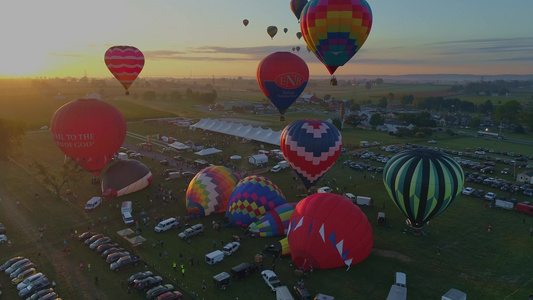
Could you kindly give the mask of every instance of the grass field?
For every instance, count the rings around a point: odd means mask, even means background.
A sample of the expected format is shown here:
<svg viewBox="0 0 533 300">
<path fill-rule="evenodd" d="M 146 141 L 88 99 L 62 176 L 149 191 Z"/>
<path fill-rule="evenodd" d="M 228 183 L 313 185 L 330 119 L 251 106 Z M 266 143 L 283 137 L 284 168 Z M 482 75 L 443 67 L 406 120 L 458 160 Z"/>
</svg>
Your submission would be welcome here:
<svg viewBox="0 0 533 300">
<path fill-rule="evenodd" d="M 202 262 L 205 254 L 213 250 L 213 240 L 219 245 L 242 233 L 238 228 L 224 228 L 219 232 L 211 228 L 212 221 L 222 222 L 223 216 L 219 215 L 193 220 L 191 224 L 201 221 L 207 228 L 202 236 L 192 238 L 190 245 L 176 237 L 179 230 L 157 234 L 151 228 L 143 228 L 142 235 L 149 240 L 142 247 L 133 248 L 115 232 L 125 227 L 115 206 L 122 201 L 134 201 L 134 211 L 137 221 L 142 208 L 151 217 L 186 216 L 184 191 L 187 186 L 185 180 L 164 181 L 161 175 L 164 167 L 147 157 L 142 160 L 153 171 L 154 183 L 145 190 L 107 202 L 95 212 L 87 213 L 82 209 L 89 198 L 101 193 L 99 185 L 90 184 L 90 174 L 69 186 L 78 196 L 78 201 L 57 199 L 38 182 L 29 169 L 30 162 L 37 159 L 57 173 L 64 157 L 53 143 L 47 130 L 26 134 L 21 152 L 11 160 L 0 162 L 0 221 L 6 225 L 13 248 L 0 243 L 0 263 L 15 255 L 24 255 L 37 263 L 39 269 L 58 284 L 56 289 L 63 299 L 145 299 L 144 295 L 133 291 L 129 296 L 119 281 L 145 268 L 141 266 L 115 273 L 110 271 L 108 265 L 83 243 L 69 237 L 72 229 L 80 233 L 89 229 L 107 234 L 131 252 L 139 254 L 151 270 L 185 294 L 185 299 L 274 299 L 258 274 L 232 283 L 226 291 L 216 290 L 212 284 L 212 276 L 242 262 L 251 262 L 266 244 L 275 243 L 279 238 L 243 238 L 241 249 L 218 265 L 210 266 Z M 374 249 L 366 261 L 346 269 L 315 270 L 304 282 L 313 295 L 319 292 L 334 295 L 338 299 L 385 299 L 396 270 L 408 274 L 408 299 L 437 299 L 452 287 L 467 292 L 469 299 L 525 299 L 533 289 L 533 274 L 529 267 L 533 238 L 529 234 L 533 219 L 515 212 L 485 208 L 482 200 L 464 196 L 425 228 L 426 236 L 415 237 L 401 232 L 405 227 L 405 218 L 389 199 L 381 182 L 369 179 L 371 174 L 343 168 L 342 161 L 353 158 L 348 154 L 341 156 L 320 186 L 335 178 L 336 184 L 330 183 L 331 187 L 374 198 L 374 207 L 361 207 L 373 227 Z M 160 102 L 146 103 L 140 100 L 130 103 L 116 100 L 117 105 L 129 120 L 192 113 L 194 106 L 190 103 L 173 104 Z M 501 141 L 440 134 L 432 137 L 438 142 L 434 146 L 464 151 L 466 147 L 484 147 L 533 155 L 529 146 L 508 143 Z M 175 137 L 181 141 L 190 140 L 219 144 L 225 138 L 167 125 L 130 122 L 127 130 L 144 135 L 158 133 Z M 383 144 L 397 144 L 410 142 L 428 145 L 424 139 L 400 139 L 382 133 L 345 128 L 342 132 L 345 144 L 357 145 L 360 140 L 377 141 Z M 289 203 L 300 200 L 299 192 L 291 187 L 294 183 L 291 170 L 264 174 L 280 187 Z M 263 263 L 267 270 L 273 265 L 282 282 L 291 288 L 297 280 L 289 264 L 291 257 L 285 257 L 280 261 L 265 257 Z M 146 195 L 153 197 L 159 184 L 178 195 L 178 201 L 165 206 L 155 199 L 151 205 Z M 222 155 L 208 158 L 213 163 L 229 154 L 238 153 L 246 157 L 258 143 L 227 145 Z M 49 103 L 25 117 L 45 120 L 52 115 L 54 103 Z M 4 299 L 16 299 L 15 293 L 6 275 L 0 274 Z M 260 120 L 268 122 L 275 131 L 283 128 L 276 116 L 261 116 Z M 183 256 L 186 273 L 183 277 L 172 269 L 172 262 L 180 263 L 180 252 Z M 389 228 L 375 224 L 378 211 L 386 211 Z M 286 122 L 307 116 L 301 113 L 289 114 Z M 200 265 L 188 266 L 189 257 L 199 258 Z M 62 252 L 64 239 L 72 250 L 70 255 Z M 252 170 L 243 159 L 236 163 L 237 167 Z M 160 239 L 164 241 L 164 248 L 150 246 Z M 39 237 L 39 227 L 47 227 L 42 241 Z M 202 280 L 207 280 L 208 291 L 202 292 Z M 21 105 L 12 111 L 12 116 L 19 116 Z M 196 155 L 185 152 L 184 157 L 191 159 Z M 484 186 L 466 184 L 475 188 L 491 189 Z M 94 275 L 99 277 L 98 287 L 94 283 Z M 127 137 L 126 142 L 133 144 L 137 141 Z M 168 251 L 168 258 L 158 256 Z M 81 262 L 85 265 L 83 271 L 78 267 Z M 486 232 L 489 225 L 493 228 L 492 232 Z M 521 194 L 518 201 L 527 200 Z M 442 255 L 436 254 L 440 246 Z M 86 270 L 90 262 L 92 271 Z"/>
</svg>

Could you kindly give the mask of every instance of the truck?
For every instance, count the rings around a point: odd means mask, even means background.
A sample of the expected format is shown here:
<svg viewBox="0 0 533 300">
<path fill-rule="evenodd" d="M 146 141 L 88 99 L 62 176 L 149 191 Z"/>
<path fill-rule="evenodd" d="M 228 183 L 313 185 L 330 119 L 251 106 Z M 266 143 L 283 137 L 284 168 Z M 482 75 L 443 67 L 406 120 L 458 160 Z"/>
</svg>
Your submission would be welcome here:
<svg viewBox="0 0 533 300">
<path fill-rule="evenodd" d="M 126 225 L 130 225 L 134 223 L 135 222 L 132 215 L 132 201 L 123 201 L 121 207 L 121 212 L 122 218 L 124 222 Z"/>
<path fill-rule="evenodd" d="M 361 196 L 357 196 L 356 199 L 356 204 L 359 205 L 372 206 L 373 202 L 373 201 L 371 197 Z"/>
<path fill-rule="evenodd" d="M 251 156 L 250 156 L 248 160 L 249 163 L 256 166 L 260 166 L 264 165 L 268 163 L 268 156 L 264 154 L 259 154 Z"/>
<path fill-rule="evenodd" d="M 389 300 L 406 300 L 407 296 L 406 278 L 406 274 L 401 272 L 396 272 L 395 274 L 395 278 L 394 283 L 391 287 L 389 291 L 389 293 L 386 299 Z"/>
<path fill-rule="evenodd" d="M 223 260 L 225 255 L 224 254 L 222 251 L 218 250 L 217 250 L 215 251 L 214 251 L 205 255 L 205 262 L 210 265 L 213 265 Z"/>
<path fill-rule="evenodd" d="M 100 197 L 92 197 L 86 204 L 85 209 L 86 211 L 90 211 L 95 209 L 96 208 L 101 205 L 102 201 L 102 198 Z"/>
<path fill-rule="evenodd" d="M 521 203 L 518 203 L 516 207 L 516 211 L 521 213 L 529 215 L 533 215 L 533 206 L 527 201 L 525 201 Z"/>
</svg>

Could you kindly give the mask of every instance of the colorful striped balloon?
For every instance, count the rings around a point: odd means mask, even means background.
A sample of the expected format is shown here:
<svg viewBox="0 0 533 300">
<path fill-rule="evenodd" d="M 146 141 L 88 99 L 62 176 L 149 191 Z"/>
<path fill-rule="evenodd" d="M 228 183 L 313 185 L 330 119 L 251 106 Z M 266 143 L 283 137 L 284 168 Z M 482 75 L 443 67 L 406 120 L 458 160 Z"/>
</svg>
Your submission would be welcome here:
<svg viewBox="0 0 533 300">
<path fill-rule="evenodd" d="M 280 147 L 284 157 L 289 164 L 298 175 L 306 187 L 308 189 L 320 179 L 335 162 L 340 154 L 342 147 L 342 137 L 338 129 L 332 124 L 328 122 L 320 120 L 298 120 L 288 125 L 282 132 L 280 139 Z"/>
<path fill-rule="evenodd" d="M 223 166 L 211 166 L 202 170 L 191 180 L 186 193 L 186 207 L 189 216 L 197 216 L 201 217 L 209 215 L 213 213 L 221 213 L 226 211 L 227 205 L 233 190 L 240 179 L 239 175 L 228 168 Z"/>
<path fill-rule="evenodd" d="M 352 58 L 360 49 L 368 37 L 372 26 L 372 12 L 368 3 L 364 0 L 311 0 L 304 8 L 301 14 L 301 21 L 300 26 L 303 37 L 310 49 L 325 66 L 332 76 L 338 66 L 342 66 Z"/>
<path fill-rule="evenodd" d="M 104 59 L 105 63 L 110 71 L 124 87 L 126 91 L 126 95 L 129 95 L 129 88 L 143 69 L 145 61 L 144 56 L 140 50 L 132 46 L 113 46 L 106 51 Z"/>
<path fill-rule="evenodd" d="M 287 203 L 274 208 L 274 210 L 268 212 L 264 215 L 258 218 L 258 220 L 250 225 L 249 228 L 250 232 L 254 233 L 257 237 L 278 236 L 285 236 L 287 232 L 290 219 L 296 205 L 296 203 Z"/>
<path fill-rule="evenodd" d="M 308 2 L 307 0 L 291 0 L 290 5 L 292 11 L 296 18 L 297 18 L 298 22 L 300 22 L 301 13 L 305 6 Z"/>
<path fill-rule="evenodd" d="M 286 200 L 281 191 L 271 180 L 263 176 L 257 175 L 253 175 L 245 178 L 240 181 L 231 194 L 226 213 L 226 219 L 231 225 L 246 226 L 254 222 L 261 216 L 272 210 L 278 206 L 286 203 Z"/>
<path fill-rule="evenodd" d="M 400 152 L 389 160 L 384 169 L 383 176 L 383 182 L 391 198 L 396 205 L 407 217 L 413 228 L 419 229 L 427 222 L 441 213 L 455 201 L 462 190 L 464 183 L 464 174 L 460 165 L 447 154 L 427 149 L 414 149 Z"/>
</svg>

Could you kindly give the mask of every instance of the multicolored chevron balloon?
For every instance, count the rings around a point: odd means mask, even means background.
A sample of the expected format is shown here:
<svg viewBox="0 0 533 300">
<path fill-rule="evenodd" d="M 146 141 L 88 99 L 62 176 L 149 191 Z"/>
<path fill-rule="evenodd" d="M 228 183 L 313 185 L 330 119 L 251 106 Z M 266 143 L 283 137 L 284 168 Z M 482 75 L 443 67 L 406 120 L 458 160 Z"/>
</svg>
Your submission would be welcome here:
<svg viewBox="0 0 533 300">
<path fill-rule="evenodd" d="M 240 181 L 231 194 L 226 213 L 226 220 L 230 225 L 247 226 L 254 222 L 261 216 L 272 210 L 278 206 L 286 203 L 286 200 L 281 191 L 271 180 L 263 176 L 257 175 L 253 175 L 245 178 Z"/>
<path fill-rule="evenodd" d="M 252 223 L 249 227 L 250 232 L 254 234 L 259 237 L 276 236 L 285 236 L 287 232 L 290 219 L 296 205 L 296 203 L 286 203 L 275 208 L 259 218 L 256 222 Z"/>
<path fill-rule="evenodd" d="M 332 76 L 338 66 L 342 66 L 352 58 L 360 49 L 368 37 L 372 26 L 372 12 L 368 3 L 364 0 L 310 0 L 301 13 L 300 22 L 301 31 L 305 41 L 311 50 L 326 67 Z"/>
<path fill-rule="evenodd" d="M 464 184 L 464 173 L 460 165 L 448 155 L 437 151 L 426 149 L 415 149 L 400 152 L 391 158 L 385 166 L 383 174 L 383 182 L 391 198 L 396 205 L 407 217 L 413 228 L 419 229 L 430 220 L 440 214 L 455 201 L 461 192 Z"/>
<path fill-rule="evenodd" d="M 126 91 L 126 95 L 129 95 L 129 88 L 143 69 L 145 61 L 144 56 L 140 50 L 132 46 L 113 46 L 106 51 L 104 59 L 105 63 L 110 71 L 121 84 L 122 84 Z"/>
<path fill-rule="evenodd" d="M 213 213 L 221 213 L 226 211 L 227 205 L 231 194 L 240 179 L 239 175 L 228 168 L 223 166 L 211 166 L 202 170 L 193 178 L 188 187 L 186 195 L 186 202 L 187 212 L 189 216 L 197 216 L 201 217 L 209 215 Z"/>
<path fill-rule="evenodd" d="M 293 169 L 299 176 L 306 187 L 308 189 L 320 179 L 335 162 L 340 154 L 342 147 L 342 137 L 339 131 L 335 126 L 328 122 L 320 120 L 298 120 L 288 125 L 283 131 L 280 138 L 280 147 L 286 160 Z"/>
</svg>

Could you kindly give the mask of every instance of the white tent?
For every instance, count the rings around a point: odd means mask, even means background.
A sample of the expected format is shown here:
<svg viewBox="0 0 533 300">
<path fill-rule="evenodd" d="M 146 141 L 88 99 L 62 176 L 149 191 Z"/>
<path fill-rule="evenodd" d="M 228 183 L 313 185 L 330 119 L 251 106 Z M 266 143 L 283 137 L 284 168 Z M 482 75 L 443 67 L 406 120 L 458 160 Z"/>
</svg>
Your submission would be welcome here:
<svg viewBox="0 0 533 300">
<path fill-rule="evenodd" d="M 209 149 L 204 149 L 200 151 L 194 153 L 201 156 L 210 155 L 216 153 L 222 152 L 223 151 L 215 148 L 207 148 Z"/>
<path fill-rule="evenodd" d="M 230 159 L 234 160 L 243 158 L 239 155 L 233 155 L 229 157 L 231 158 Z"/>
<path fill-rule="evenodd" d="M 244 125 L 240 123 L 236 123 L 209 119 L 201 119 L 199 122 L 189 127 L 191 129 L 201 129 L 221 133 L 266 143 L 279 146 L 280 144 L 280 139 L 282 131 L 274 131 L 270 128 L 266 129 L 259 127 L 253 127 L 250 125 Z"/>
<path fill-rule="evenodd" d="M 168 145 L 168 146 L 178 150 L 186 150 L 192 148 L 182 143 L 176 141 L 176 142 L 173 143 Z"/>
</svg>

